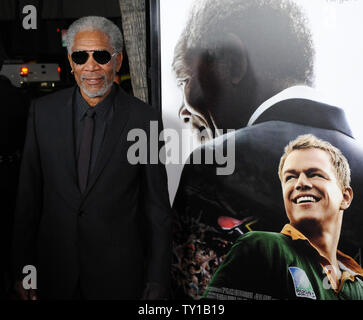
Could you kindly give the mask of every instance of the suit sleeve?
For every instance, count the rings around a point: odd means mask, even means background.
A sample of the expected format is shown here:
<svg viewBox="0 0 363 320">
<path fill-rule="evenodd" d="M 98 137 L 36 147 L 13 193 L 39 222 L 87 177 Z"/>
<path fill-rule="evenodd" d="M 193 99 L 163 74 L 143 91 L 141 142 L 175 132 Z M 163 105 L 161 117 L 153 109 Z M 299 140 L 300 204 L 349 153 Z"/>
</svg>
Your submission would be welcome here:
<svg viewBox="0 0 363 320">
<path fill-rule="evenodd" d="M 169 290 L 170 282 L 171 250 L 171 211 L 168 191 L 167 176 L 164 164 L 160 162 L 159 156 L 157 163 L 152 163 L 151 159 L 144 165 L 143 184 L 143 191 L 145 207 L 145 211 L 148 222 L 147 227 L 147 249 L 148 253 L 147 274 L 146 282 L 159 284 Z M 156 147 L 158 156 L 160 150 L 164 150 L 162 141 L 154 145 L 150 142 L 152 139 L 150 132 L 150 122 L 147 123 L 149 134 L 149 150 Z M 158 132 L 157 130 L 158 138 L 163 128 L 162 121 L 159 114 L 152 119 L 154 126 L 157 122 Z"/>
<path fill-rule="evenodd" d="M 42 175 L 39 152 L 39 148 L 36 133 L 35 106 L 33 102 L 29 110 L 27 125 L 27 130 L 20 170 L 17 198 L 14 220 L 13 247 L 13 260 L 14 276 L 17 281 L 23 277 L 22 272 L 23 267 L 27 265 L 36 265 L 36 258 L 35 253 L 37 232 L 41 212 L 42 200 Z"/>
</svg>

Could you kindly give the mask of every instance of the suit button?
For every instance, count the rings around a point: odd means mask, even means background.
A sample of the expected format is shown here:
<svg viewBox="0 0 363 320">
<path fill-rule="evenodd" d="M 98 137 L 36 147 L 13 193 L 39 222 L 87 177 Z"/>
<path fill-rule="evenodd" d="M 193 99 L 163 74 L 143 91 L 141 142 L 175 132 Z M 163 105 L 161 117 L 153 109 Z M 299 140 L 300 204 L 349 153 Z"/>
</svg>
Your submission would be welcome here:
<svg viewBox="0 0 363 320">
<path fill-rule="evenodd" d="M 84 215 L 84 211 L 79 211 L 78 216 L 80 216 L 80 217 Z"/>
</svg>

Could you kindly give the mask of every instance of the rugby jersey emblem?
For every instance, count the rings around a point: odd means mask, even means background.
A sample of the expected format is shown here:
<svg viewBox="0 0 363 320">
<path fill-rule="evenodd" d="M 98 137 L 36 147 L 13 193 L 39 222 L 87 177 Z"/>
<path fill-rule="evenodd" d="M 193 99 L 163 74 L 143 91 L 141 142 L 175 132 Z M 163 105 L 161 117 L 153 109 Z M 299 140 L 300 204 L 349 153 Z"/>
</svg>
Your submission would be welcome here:
<svg viewBox="0 0 363 320">
<path fill-rule="evenodd" d="M 293 280 L 295 291 L 296 296 L 299 297 L 303 297 L 316 300 L 316 296 L 312 286 L 305 272 L 305 271 L 300 268 L 296 267 L 288 267 L 289 271 Z"/>
</svg>

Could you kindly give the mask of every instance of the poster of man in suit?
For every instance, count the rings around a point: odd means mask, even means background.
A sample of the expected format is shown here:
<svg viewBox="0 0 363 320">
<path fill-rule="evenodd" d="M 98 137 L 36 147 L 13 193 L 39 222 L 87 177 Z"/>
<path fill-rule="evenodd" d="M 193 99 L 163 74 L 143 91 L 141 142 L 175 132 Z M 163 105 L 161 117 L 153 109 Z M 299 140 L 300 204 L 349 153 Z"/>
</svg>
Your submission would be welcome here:
<svg viewBox="0 0 363 320">
<path fill-rule="evenodd" d="M 317 1 L 291 0 L 271 1 L 227 0 L 190 0 L 178 5 L 160 1 L 162 93 L 162 109 L 165 128 L 173 128 L 181 133 L 183 146 L 179 163 L 170 163 L 167 167 L 170 185 L 169 192 L 175 214 L 174 225 L 174 257 L 173 272 L 175 296 L 200 299 L 215 271 L 239 236 L 253 230 L 280 231 L 286 221 L 277 169 L 285 145 L 299 135 L 311 133 L 337 146 L 347 158 L 352 170 L 352 186 L 355 196 L 351 207 L 344 215 L 344 222 L 339 246 L 360 263 L 363 239 L 360 233 L 362 218 L 360 214 L 363 179 L 363 166 L 360 160 L 363 148 L 363 132 L 360 126 L 362 93 L 360 75 L 363 70 L 363 45 L 357 41 L 362 25 L 358 14 L 363 11 L 363 3 L 359 1 L 321 0 Z M 233 173 L 217 174 L 219 164 L 193 160 L 205 159 L 210 150 L 228 152 L 227 144 L 233 140 L 234 146 L 232 157 L 235 161 Z M 226 129 L 234 129 L 236 133 L 226 135 Z"/>
</svg>

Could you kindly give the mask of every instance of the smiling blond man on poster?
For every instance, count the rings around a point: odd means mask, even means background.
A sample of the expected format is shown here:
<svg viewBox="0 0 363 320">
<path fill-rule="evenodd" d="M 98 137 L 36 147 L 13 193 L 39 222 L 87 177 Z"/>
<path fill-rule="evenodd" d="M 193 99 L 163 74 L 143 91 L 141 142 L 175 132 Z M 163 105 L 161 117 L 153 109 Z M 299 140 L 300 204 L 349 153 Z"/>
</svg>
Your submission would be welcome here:
<svg viewBox="0 0 363 320">
<path fill-rule="evenodd" d="M 350 185 L 350 170 L 348 162 L 340 150 L 329 143 L 308 134 L 300 136 L 288 144 L 280 161 L 279 171 L 285 208 L 289 223 L 285 225 L 280 233 L 264 232 L 250 232 L 240 237 L 221 266 L 215 274 L 205 294 L 206 298 L 229 299 L 299 299 L 304 298 L 320 300 L 363 300 L 363 270 L 352 258 L 337 249 L 341 231 L 344 212 L 350 205 L 353 198 L 353 191 Z"/>
</svg>

